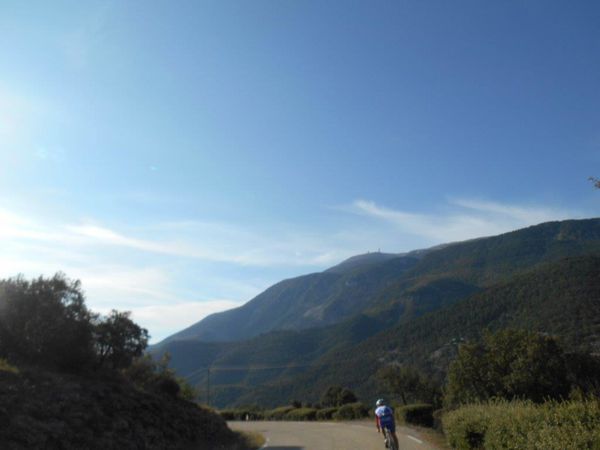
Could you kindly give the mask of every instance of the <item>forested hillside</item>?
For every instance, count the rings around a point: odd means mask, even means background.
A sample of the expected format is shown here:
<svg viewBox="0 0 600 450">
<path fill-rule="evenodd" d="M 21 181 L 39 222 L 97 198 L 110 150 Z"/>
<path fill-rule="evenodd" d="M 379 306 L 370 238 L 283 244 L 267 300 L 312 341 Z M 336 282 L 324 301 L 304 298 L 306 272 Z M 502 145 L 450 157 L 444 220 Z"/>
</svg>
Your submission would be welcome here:
<svg viewBox="0 0 600 450">
<path fill-rule="evenodd" d="M 548 223 L 494 237 L 448 245 L 422 254 L 419 258 L 406 256 L 388 259 L 364 270 L 354 267 L 343 281 L 358 280 L 368 286 L 378 285 L 381 289 L 362 302 L 364 309 L 350 318 L 330 326 L 298 330 L 276 331 L 243 341 L 222 343 L 205 343 L 198 339 L 173 340 L 155 348 L 155 352 L 169 351 L 173 356 L 173 366 L 193 382 L 203 386 L 210 366 L 213 397 L 220 405 L 255 402 L 276 404 L 291 398 L 309 398 L 330 384 L 343 384 L 363 395 L 374 395 L 374 375 L 379 366 L 393 361 L 417 366 L 441 380 L 461 340 L 477 337 L 485 328 L 522 327 L 559 335 L 569 347 L 597 346 L 599 289 L 598 285 L 600 245 L 600 220 L 585 220 Z M 364 291 L 357 284 L 352 296 L 339 298 L 359 299 Z M 302 303 L 302 297 L 290 296 L 285 301 Z M 370 285 L 368 277 L 376 275 L 377 281 Z M 398 264 L 403 264 L 403 270 L 398 274 Z"/>
</svg>

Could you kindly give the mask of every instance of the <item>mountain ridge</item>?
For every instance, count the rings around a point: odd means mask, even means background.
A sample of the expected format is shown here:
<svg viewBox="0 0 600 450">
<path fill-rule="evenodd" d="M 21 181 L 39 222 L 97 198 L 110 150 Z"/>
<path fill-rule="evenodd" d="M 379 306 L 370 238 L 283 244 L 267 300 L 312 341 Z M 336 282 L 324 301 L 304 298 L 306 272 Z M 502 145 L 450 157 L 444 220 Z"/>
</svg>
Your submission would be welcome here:
<svg viewBox="0 0 600 450">
<path fill-rule="evenodd" d="M 417 259 L 404 255 L 397 257 L 384 256 L 385 261 L 369 266 L 366 270 L 353 269 L 344 275 L 325 272 L 335 282 L 330 287 L 340 301 L 350 290 L 337 291 L 331 287 L 340 283 L 356 282 L 358 285 L 350 287 L 355 295 L 371 292 L 368 299 L 358 303 L 361 309 L 338 322 L 310 328 L 263 330 L 261 334 L 235 342 L 203 342 L 197 338 L 170 341 L 155 348 L 155 352 L 170 351 L 173 355 L 173 367 L 184 370 L 180 374 L 190 376 L 191 382 L 204 383 L 202 367 L 238 367 L 237 372 L 217 373 L 210 379 L 214 383 L 215 395 L 221 404 L 258 401 L 273 404 L 288 395 L 308 395 L 315 390 L 302 390 L 333 381 L 333 377 L 367 395 L 370 391 L 372 373 L 381 360 L 400 358 L 400 362 L 412 362 L 440 375 L 444 370 L 437 370 L 425 360 L 414 357 L 414 352 L 425 347 L 402 334 L 403 329 L 428 340 L 427 330 L 430 322 L 441 328 L 446 320 L 449 324 L 452 316 L 448 311 L 461 310 L 464 317 L 457 322 L 470 323 L 472 318 L 477 327 L 485 326 L 477 320 L 477 307 L 464 308 L 470 300 L 501 285 L 520 282 L 522 277 L 554 264 L 577 277 L 576 269 L 570 269 L 564 258 L 594 258 L 600 256 L 600 219 L 571 220 L 572 221 L 550 222 L 507 233 L 501 235 L 442 246 Z M 310 291 L 310 287 L 323 279 L 318 273 L 292 279 L 299 283 L 309 282 L 300 290 L 305 293 Z M 392 340 L 405 343 L 414 350 L 400 351 L 385 344 L 385 336 L 392 336 Z M 452 354 L 450 347 L 429 349 L 429 353 L 439 350 L 447 359 Z M 526 289 L 534 294 L 541 289 L 530 283 Z M 562 292 L 571 295 L 573 286 L 566 284 Z M 302 304 L 303 296 L 286 298 L 289 301 L 297 301 Z M 266 370 L 270 362 L 279 367 Z M 326 307 L 337 307 L 335 301 Z M 309 295 L 305 300 L 316 301 Z M 519 324 L 527 323 L 527 316 Z M 495 301 L 503 303 L 501 296 Z M 558 298 L 557 303 L 568 299 Z"/>
</svg>

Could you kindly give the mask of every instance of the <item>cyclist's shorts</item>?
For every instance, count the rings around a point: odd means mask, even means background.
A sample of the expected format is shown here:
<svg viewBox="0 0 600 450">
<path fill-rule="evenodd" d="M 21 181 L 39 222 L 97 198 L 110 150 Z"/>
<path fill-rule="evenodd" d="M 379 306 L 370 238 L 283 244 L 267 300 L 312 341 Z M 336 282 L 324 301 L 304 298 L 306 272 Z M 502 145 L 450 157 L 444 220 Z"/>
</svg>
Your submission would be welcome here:
<svg viewBox="0 0 600 450">
<path fill-rule="evenodd" d="M 395 423 L 394 421 L 384 422 L 382 420 L 381 425 L 382 426 L 380 427 L 389 429 L 392 433 L 395 433 Z"/>
</svg>

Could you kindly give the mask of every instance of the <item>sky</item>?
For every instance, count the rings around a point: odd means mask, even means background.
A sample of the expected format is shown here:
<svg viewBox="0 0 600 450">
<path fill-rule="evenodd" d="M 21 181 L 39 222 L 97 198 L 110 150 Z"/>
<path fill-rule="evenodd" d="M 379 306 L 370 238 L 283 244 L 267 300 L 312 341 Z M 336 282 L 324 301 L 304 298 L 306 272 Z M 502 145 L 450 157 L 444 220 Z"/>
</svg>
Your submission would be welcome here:
<svg viewBox="0 0 600 450">
<path fill-rule="evenodd" d="M 51 275 L 59 271 L 82 282 L 89 308 L 105 314 L 112 309 L 131 311 L 135 321 L 148 329 L 154 343 L 212 313 L 240 305 L 281 279 L 326 269 L 348 257 L 370 251 L 399 252 L 500 233 L 547 221 L 600 216 L 600 195 L 587 178 L 600 175 L 600 3 L 593 1 L 337 1 L 288 0 L 224 1 L 1 1 L 0 13 L 0 277 Z"/>
</svg>

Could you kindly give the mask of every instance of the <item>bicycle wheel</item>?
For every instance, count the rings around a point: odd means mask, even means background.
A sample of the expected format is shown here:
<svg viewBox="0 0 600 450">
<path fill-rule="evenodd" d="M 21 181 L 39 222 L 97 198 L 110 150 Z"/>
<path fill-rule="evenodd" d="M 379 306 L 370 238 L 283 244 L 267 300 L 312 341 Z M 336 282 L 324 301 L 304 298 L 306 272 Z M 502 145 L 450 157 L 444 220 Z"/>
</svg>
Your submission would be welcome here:
<svg viewBox="0 0 600 450">
<path fill-rule="evenodd" d="M 386 438 L 388 445 L 388 449 L 391 450 L 398 450 L 398 448 L 391 432 L 388 428 L 384 428 Z"/>
</svg>

